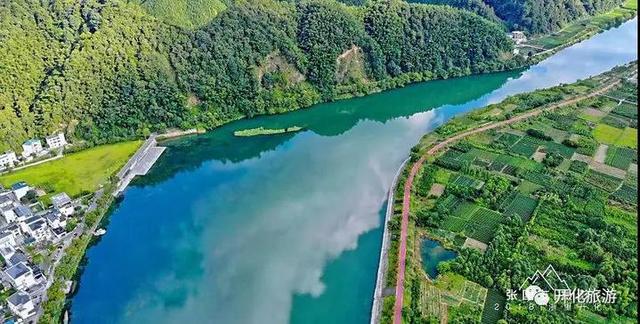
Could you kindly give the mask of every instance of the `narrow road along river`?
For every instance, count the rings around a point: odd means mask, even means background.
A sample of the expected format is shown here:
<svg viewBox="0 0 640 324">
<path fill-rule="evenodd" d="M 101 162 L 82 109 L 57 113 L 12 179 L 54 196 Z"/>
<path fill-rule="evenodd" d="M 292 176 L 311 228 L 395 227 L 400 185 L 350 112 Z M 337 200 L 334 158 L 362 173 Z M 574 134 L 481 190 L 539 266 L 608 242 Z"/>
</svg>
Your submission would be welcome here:
<svg viewBox="0 0 640 324">
<path fill-rule="evenodd" d="M 124 200 L 113 208 L 106 234 L 88 252 L 88 263 L 82 275 L 78 292 L 72 300 L 72 323 L 368 323 L 382 234 L 381 223 L 387 189 L 398 167 L 421 136 L 455 115 L 498 101 L 509 95 L 569 82 L 608 70 L 617 65 L 637 59 L 637 24 L 634 20 L 567 49 L 525 71 L 501 73 L 417 84 L 406 88 L 355 99 L 320 105 L 293 113 L 236 122 L 204 135 L 178 139 L 167 143 L 168 149 L 148 175 L 137 180 L 126 190 Z M 232 135 L 234 130 L 257 127 L 280 128 L 297 125 L 307 129 L 301 133 L 261 137 L 237 138 Z"/>
</svg>

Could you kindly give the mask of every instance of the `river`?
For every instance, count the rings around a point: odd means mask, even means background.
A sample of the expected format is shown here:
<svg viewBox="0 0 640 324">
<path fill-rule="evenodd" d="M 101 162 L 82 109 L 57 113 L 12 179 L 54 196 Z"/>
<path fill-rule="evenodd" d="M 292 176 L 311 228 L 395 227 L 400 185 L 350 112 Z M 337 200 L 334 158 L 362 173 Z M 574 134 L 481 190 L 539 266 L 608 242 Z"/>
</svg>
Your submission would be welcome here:
<svg viewBox="0 0 640 324">
<path fill-rule="evenodd" d="M 203 135 L 180 138 L 167 143 L 168 148 L 148 175 L 134 181 L 124 194 L 124 199 L 111 209 L 107 233 L 89 251 L 77 294 L 72 299 L 71 320 L 77 323 L 368 323 L 380 249 L 386 192 L 397 169 L 420 137 L 455 115 L 502 100 L 507 96 L 585 78 L 637 58 L 637 19 L 564 50 L 525 71 L 515 71 L 423 83 L 365 97 L 324 104 L 282 115 L 256 118 L 232 123 Z M 280 128 L 294 125 L 306 127 L 303 132 L 273 136 L 240 138 L 232 136 L 233 131 L 261 126 Z"/>
</svg>

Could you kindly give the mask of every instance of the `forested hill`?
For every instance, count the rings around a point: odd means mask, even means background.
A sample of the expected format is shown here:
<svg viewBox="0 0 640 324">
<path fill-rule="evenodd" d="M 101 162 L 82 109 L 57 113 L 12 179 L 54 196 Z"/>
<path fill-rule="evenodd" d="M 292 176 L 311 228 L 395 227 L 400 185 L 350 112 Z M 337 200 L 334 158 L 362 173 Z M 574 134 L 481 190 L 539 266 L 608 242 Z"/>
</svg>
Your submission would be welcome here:
<svg viewBox="0 0 640 324">
<path fill-rule="evenodd" d="M 621 4 L 625 0 L 408 0 L 412 2 L 418 2 L 438 4 L 446 4 L 458 8 L 463 8 L 477 13 L 488 18 L 499 17 L 510 30 L 523 30 L 533 34 L 546 33 L 556 31 L 571 21 L 611 9 Z"/>
<path fill-rule="evenodd" d="M 0 150 L 19 147 L 24 140 L 64 130 L 71 139 L 99 143 L 140 136 L 169 127 L 214 127 L 239 117 L 287 111 L 322 101 L 398 86 L 409 82 L 505 69 L 517 64 L 511 56 L 512 45 L 498 25 L 469 12 L 442 6 L 410 4 L 396 0 L 370 3 L 364 6 L 352 7 L 330 0 L 283 2 L 268 0 L 252 0 L 237 2 L 217 2 L 216 10 L 197 16 L 198 10 L 188 6 L 175 13 L 166 10 L 167 1 L 59 0 L 51 1 L 13 0 L 0 3 Z M 205 5 L 214 1 L 202 0 Z"/>
</svg>

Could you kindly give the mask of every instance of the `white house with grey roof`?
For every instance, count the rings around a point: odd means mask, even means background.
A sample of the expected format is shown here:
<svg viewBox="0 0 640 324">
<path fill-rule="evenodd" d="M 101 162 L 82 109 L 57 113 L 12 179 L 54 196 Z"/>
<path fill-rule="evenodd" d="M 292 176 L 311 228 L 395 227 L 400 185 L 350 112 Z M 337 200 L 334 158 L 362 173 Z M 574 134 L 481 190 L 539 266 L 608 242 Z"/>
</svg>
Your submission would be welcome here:
<svg viewBox="0 0 640 324">
<path fill-rule="evenodd" d="M 5 224 L 9 224 L 15 221 L 16 221 L 17 217 L 14 210 L 14 206 L 12 205 L 6 205 L 1 207 L 0 208 L 0 216 L 2 216 L 2 219 Z"/>
<path fill-rule="evenodd" d="M 17 291 L 12 295 L 7 298 L 7 304 L 10 310 L 17 316 L 23 320 L 25 320 L 35 315 L 36 313 L 35 305 L 30 295 L 23 291 Z"/>
<path fill-rule="evenodd" d="M 51 233 L 49 229 L 48 225 L 45 219 L 41 216 L 33 216 L 20 223 L 20 226 L 23 232 L 28 234 L 31 237 L 37 242 L 47 241 L 51 239 Z"/>
<path fill-rule="evenodd" d="M 22 155 L 25 158 L 35 155 L 37 156 L 44 152 L 44 150 L 41 141 L 36 139 L 32 139 L 25 141 L 22 145 L 23 150 Z"/>
<path fill-rule="evenodd" d="M 8 232 L 12 233 L 18 242 L 19 244 L 21 240 L 21 237 L 23 234 L 21 229 L 18 223 L 14 223 L 6 226 L 0 229 L 0 232 Z"/>
<path fill-rule="evenodd" d="M 16 237 L 13 232 L 3 232 L 1 233 L 0 234 L 0 248 L 4 248 L 7 247 L 15 249 L 18 245 Z"/>
<path fill-rule="evenodd" d="M 66 216 L 56 209 L 49 209 L 43 214 L 42 215 L 46 220 L 48 224 L 52 229 L 61 228 L 65 227 L 66 225 L 66 220 L 67 220 Z"/>
<path fill-rule="evenodd" d="M 12 286 L 18 289 L 26 290 L 38 284 L 32 268 L 28 266 L 25 262 L 21 262 L 7 268 L 4 272 L 6 278 L 10 282 Z"/>
<path fill-rule="evenodd" d="M 32 189 L 26 182 L 22 181 L 12 184 L 11 189 L 13 193 L 14 193 L 18 200 L 19 200 L 23 197 Z"/>
<path fill-rule="evenodd" d="M 10 267 L 15 265 L 19 263 L 28 263 L 28 257 L 24 253 L 19 250 L 17 250 L 13 247 L 0 247 L 0 254 L 5 261 L 6 267 Z"/>
<path fill-rule="evenodd" d="M 19 221 L 23 221 L 33 216 L 31 209 L 21 204 L 17 206 L 13 209 L 13 210 L 16 216 L 16 220 Z"/>
<path fill-rule="evenodd" d="M 5 153 L 1 154 L 0 155 L 0 169 L 4 169 L 6 168 L 13 167 L 18 161 L 16 154 L 12 151 L 6 151 Z"/>
<path fill-rule="evenodd" d="M 4 191 L 0 192 L 0 207 L 12 204 L 17 201 L 17 197 L 15 195 L 12 191 Z"/>
<path fill-rule="evenodd" d="M 56 209 L 60 210 L 61 213 L 67 216 L 68 216 L 72 215 L 74 211 L 74 207 L 73 202 L 69 196 L 64 192 L 51 196 L 51 200 L 53 205 Z"/>
<path fill-rule="evenodd" d="M 60 148 L 63 147 L 68 144 L 63 133 L 58 133 L 46 137 L 45 139 L 48 147 L 52 149 Z"/>
</svg>

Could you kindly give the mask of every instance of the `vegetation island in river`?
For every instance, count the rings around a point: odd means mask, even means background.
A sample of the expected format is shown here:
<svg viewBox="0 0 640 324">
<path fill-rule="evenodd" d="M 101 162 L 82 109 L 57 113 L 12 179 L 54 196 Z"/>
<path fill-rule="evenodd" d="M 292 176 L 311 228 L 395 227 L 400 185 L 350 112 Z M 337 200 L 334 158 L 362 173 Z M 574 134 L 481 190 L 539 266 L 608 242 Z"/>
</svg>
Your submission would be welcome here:
<svg viewBox="0 0 640 324">
<path fill-rule="evenodd" d="M 262 127 L 255 128 L 236 131 L 234 131 L 234 136 L 245 137 L 264 135 L 271 135 L 298 132 L 304 128 L 297 126 L 292 126 L 287 128 L 277 129 L 270 129 Z"/>
<path fill-rule="evenodd" d="M 395 285 L 398 277 L 398 259 L 403 218 L 403 196 L 406 183 L 410 186 L 407 223 L 406 258 L 401 315 L 404 323 L 440 322 L 493 323 L 500 321 L 512 323 L 550 323 L 579 322 L 583 323 L 634 322 L 637 315 L 637 155 L 637 61 L 587 80 L 511 97 L 502 102 L 454 119 L 421 139 L 420 143 L 412 149 L 410 162 L 405 169 L 395 190 L 394 215 L 387 226 L 392 238 L 386 282 L 387 287 Z M 516 298 L 509 292 L 521 292 L 521 286 L 537 272 L 554 269 L 573 291 L 611 291 L 616 297 L 607 301 L 603 292 L 594 303 L 564 304 L 551 291 L 549 304 L 540 306 L 534 302 Z M 431 257 L 420 252 L 424 239 L 436 241 L 444 248 L 456 252 L 457 256 L 438 265 L 436 278 L 427 274 L 422 257 Z M 392 322 L 396 296 L 385 296 L 382 323 Z"/>
</svg>

